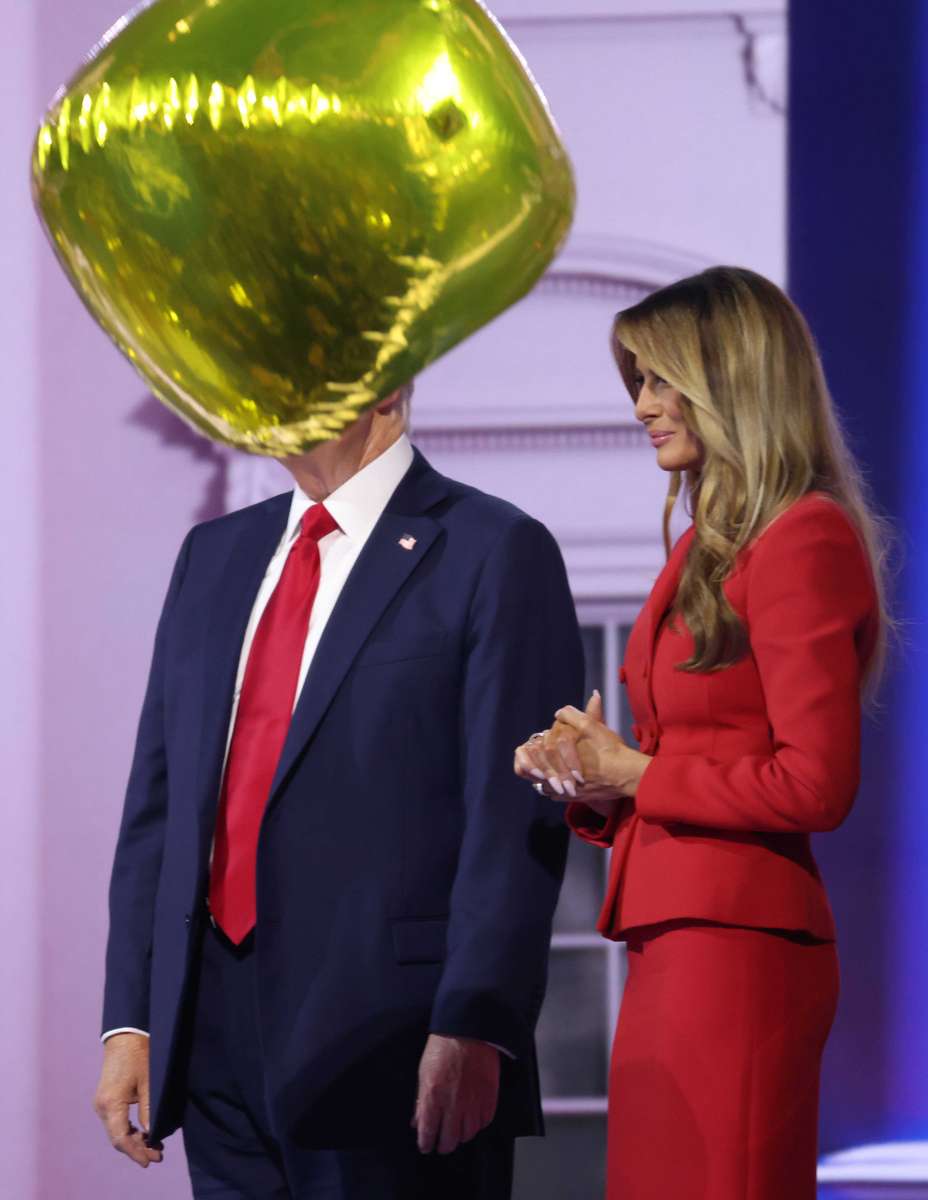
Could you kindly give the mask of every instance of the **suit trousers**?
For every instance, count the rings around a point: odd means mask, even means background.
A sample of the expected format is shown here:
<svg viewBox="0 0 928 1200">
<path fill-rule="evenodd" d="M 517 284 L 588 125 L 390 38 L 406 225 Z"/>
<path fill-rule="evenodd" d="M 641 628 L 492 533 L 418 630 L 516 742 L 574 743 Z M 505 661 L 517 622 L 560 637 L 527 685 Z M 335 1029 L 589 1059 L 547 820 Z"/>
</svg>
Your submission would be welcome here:
<svg viewBox="0 0 928 1200">
<path fill-rule="evenodd" d="M 820 1056 L 836 1013 L 838 968 L 835 944 L 788 933 L 696 922 L 670 922 L 628 933 L 628 975 L 611 1062 L 607 1200 L 815 1200 Z"/>
<path fill-rule="evenodd" d="M 268 1110 L 257 1016 L 256 967 L 252 935 L 238 948 L 208 924 L 203 934 L 187 1039 L 187 1082 L 182 1131 L 195 1200 L 510 1200 L 512 1184 L 513 1142 L 487 1132 L 449 1156 L 419 1154 L 412 1129 L 402 1144 L 322 1151 L 283 1143 L 275 1136 Z"/>
</svg>

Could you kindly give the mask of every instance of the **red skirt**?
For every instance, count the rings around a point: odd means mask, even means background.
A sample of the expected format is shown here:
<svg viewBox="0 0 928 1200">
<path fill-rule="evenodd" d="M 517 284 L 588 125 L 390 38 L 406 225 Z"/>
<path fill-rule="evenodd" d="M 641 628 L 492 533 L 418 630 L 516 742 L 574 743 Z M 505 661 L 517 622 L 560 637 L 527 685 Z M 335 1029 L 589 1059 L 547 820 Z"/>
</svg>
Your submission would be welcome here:
<svg viewBox="0 0 928 1200">
<path fill-rule="evenodd" d="M 815 1200 L 820 1062 L 838 1000 L 838 965 L 835 945 L 776 932 L 702 923 L 672 922 L 628 935 L 629 972 L 614 1046 L 610 1081 L 607 1200 Z"/>
</svg>

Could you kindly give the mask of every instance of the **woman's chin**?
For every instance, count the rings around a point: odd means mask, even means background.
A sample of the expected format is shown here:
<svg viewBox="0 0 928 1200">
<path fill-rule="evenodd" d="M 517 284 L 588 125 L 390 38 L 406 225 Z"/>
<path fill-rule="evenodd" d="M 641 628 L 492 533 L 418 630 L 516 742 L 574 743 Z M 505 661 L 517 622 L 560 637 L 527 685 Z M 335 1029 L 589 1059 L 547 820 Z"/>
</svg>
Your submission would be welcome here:
<svg viewBox="0 0 928 1200">
<path fill-rule="evenodd" d="M 672 472 L 683 470 L 684 466 L 679 461 L 680 455 L 661 447 L 657 449 L 656 460 L 658 467 L 665 472 Z"/>
<path fill-rule="evenodd" d="M 681 472 L 696 468 L 699 464 L 699 454 L 681 454 L 678 448 L 668 445 L 657 448 L 656 461 L 659 468 L 666 472 Z"/>
</svg>

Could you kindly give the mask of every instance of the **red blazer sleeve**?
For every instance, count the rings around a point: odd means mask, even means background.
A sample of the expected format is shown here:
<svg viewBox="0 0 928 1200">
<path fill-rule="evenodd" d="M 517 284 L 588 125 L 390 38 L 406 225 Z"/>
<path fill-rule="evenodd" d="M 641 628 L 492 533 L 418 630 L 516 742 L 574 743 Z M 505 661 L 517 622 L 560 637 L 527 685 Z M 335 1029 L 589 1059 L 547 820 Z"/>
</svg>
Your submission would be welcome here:
<svg viewBox="0 0 928 1200">
<path fill-rule="evenodd" d="M 566 819 L 568 827 L 583 840 L 606 849 L 611 848 L 622 817 L 628 810 L 625 803 L 617 804 L 608 819 L 581 801 L 575 801 L 568 804 L 566 810 Z"/>
<path fill-rule="evenodd" d="M 803 505 L 779 519 L 757 543 L 746 566 L 746 618 L 750 646 L 765 694 L 772 742 L 772 752 L 725 761 L 694 755 L 658 754 L 646 770 L 636 796 L 636 809 L 645 822 L 681 822 L 722 830 L 773 832 L 813 832 L 835 829 L 849 813 L 859 782 L 861 658 L 876 626 L 876 602 L 870 566 L 853 525 L 838 506 L 827 500 Z"/>
</svg>

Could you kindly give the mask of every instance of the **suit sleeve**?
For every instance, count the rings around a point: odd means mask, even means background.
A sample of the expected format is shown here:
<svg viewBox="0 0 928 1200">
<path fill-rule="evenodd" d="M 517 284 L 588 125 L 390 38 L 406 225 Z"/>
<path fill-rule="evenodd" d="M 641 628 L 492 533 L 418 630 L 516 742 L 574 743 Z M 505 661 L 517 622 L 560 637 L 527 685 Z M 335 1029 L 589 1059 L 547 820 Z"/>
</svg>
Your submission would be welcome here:
<svg viewBox="0 0 928 1200">
<path fill-rule="evenodd" d="M 682 822 L 720 830 L 772 832 L 817 832 L 836 828 L 849 812 L 859 784 L 861 656 L 876 624 L 875 597 L 871 571 L 856 533 L 840 509 L 828 502 L 782 518 L 757 544 L 748 567 L 746 619 L 750 646 L 762 682 L 770 729 L 771 751 L 721 762 L 708 757 L 658 753 L 645 772 L 634 803 L 643 820 L 662 823 Z"/>
<path fill-rule="evenodd" d="M 109 889 L 110 925 L 106 956 L 106 975 L 102 1026 L 104 1031 L 126 1028 L 149 1029 L 149 977 L 154 905 L 161 865 L 167 806 L 167 770 L 163 722 L 164 647 L 175 604 L 186 571 L 194 532 L 185 539 L 173 571 L 156 634 L 151 667 L 141 713 Z"/>
<path fill-rule="evenodd" d="M 446 963 L 432 1011 L 431 1028 L 435 1033 L 479 1039 L 504 1047 L 520 1058 L 531 1051 L 533 1032 L 545 990 L 551 926 L 565 867 L 567 836 L 561 806 L 538 795 L 512 772 L 513 751 L 532 731 L 549 726 L 559 705 L 582 701 L 583 652 L 572 598 L 560 553 L 550 533 L 540 524 L 525 517 L 508 528 L 488 556 L 471 605 L 462 699 L 462 788 L 466 824 L 451 899 Z"/>
</svg>

